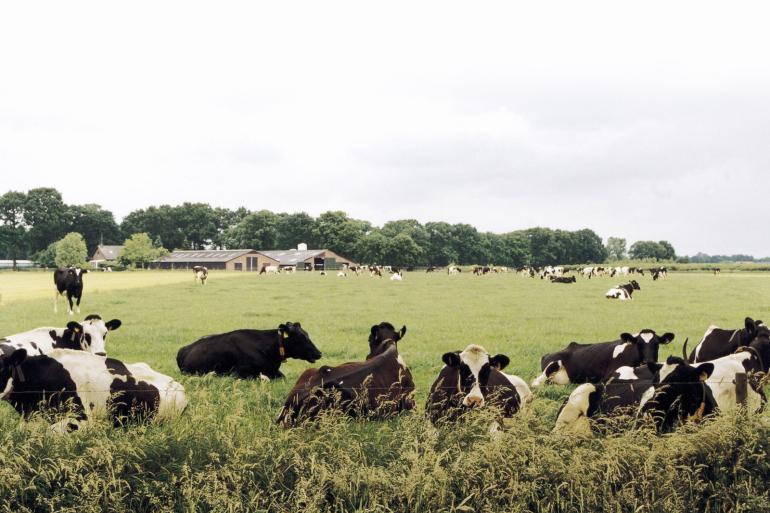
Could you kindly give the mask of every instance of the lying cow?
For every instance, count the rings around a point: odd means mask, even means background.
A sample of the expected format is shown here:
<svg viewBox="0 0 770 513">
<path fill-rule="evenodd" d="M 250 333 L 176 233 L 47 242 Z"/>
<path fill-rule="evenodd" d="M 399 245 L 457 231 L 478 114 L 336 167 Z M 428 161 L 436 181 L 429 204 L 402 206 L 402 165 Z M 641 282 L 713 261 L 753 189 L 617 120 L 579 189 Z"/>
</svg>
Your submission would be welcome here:
<svg viewBox="0 0 770 513">
<path fill-rule="evenodd" d="M 764 349 L 763 341 L 767 338 L 768 329 L 762 321 L 746 317 L 744 321 L 744 328 L 736 329 L 723 329 L 713 325 L 708 328 L 699 344 L 694 349 L 687 358 L 689 362 L 693 363 L 712 360 L 733 353 L 740 347 L 754 345 L 755 349 L 759 351 L 765 365 L 770 365 L 770 351 Z M 763 371 L 768 371 L 766 366 Z"/>
<path fill-rule="evenodd" d="M 262 268 L 258 274 L 260 275 L 265 274 L 278 274 L 280 270 L 278 265 L 275 265 L 263 264 Z"/>
<path fill-rule="evenodd" d="M 544 355 L 541 360 L 542 374 L 533 381 L 532 386 L 539 386 L 548 381 L 561 385 L 570 383 L 599 382 L 621 367 L 626 366 L 635 367 L 643 364 L 656 362 L 658 358 L 659 344 L 669 344 L 676 336 L 672 333 L 665 333 L 659 336 L 652 329 L 643 329 L 636 335 L 622 333 L 619 340 L 592 344 L 571 343 L 564 349 L 558 352 Z"/>
<path fill-rule="evenodd" d="M 0 341 L 0 348 L 25 349 L 29 355 L 46 354 L 56 349 L 69 349 L 85 351 L 100 356 L 106 356 L 106 338 L 109 332 L 118 329 L 123 323 L 118 319 L 113 319 L 105 323 L 99 315 L 91 314 L 86 317 L 82 323 L 71 321 L 63 328 L 43 327 L 4 337 Z"/>
<path fill-rule="evenodd" d="M 588 418 L 625 412 L 632 413 L 636 410 L 652 416 L 659 430 L 670 431 L 678 423 L 691 417 L 699 418 L 708 414 L 735 410 L 737 406 L 735 375 L 755 369 L 759 365 L 757 356 L 748 350 L 739 353 L 708 362 L 692 365 L 681 358 L 669 357 L 666 364 L 652 363 L 635 368 L 621 367 L 606 382 L 599 384 L 584 384 L 575 389 L 560 410 L 554 431 L 588 431 Z M 760 411 L 766 401 L 764 393 L 753 383 L 747 390 L 747 410 L 754 412 Z"/>
<path fill-rule="evenodd" d="M 205 266 L 195 266 L 192 268 L 196 283 L 200 282 L 201 285 L 205 285 L 206 279 L 207 281 L 208 271 Z"/>
<path fill-rule="evenodd" d="M 608 290 L 605 296 L 609 299 L 610 298 L 618 299 L 622 301 L 632 299 L 632 294 L 634 290 L 640 290 L 640 286 L 636 280 L 632 280 L 630 283 L 623 285 L 618 285 L 614 288 Z"/>
<path fill-rule="evenodd" d="M 107 417 L 116 427 L 130 421 L 171 418 L 178 415 L 185 409 L 187 402 L 183 386 L 169 377 L 154 371 L 145 363 L 125 364 L 118 360 L 93 355 L 85 352 L 65 349 L 56 349 L 45 355 L 29 355 L 25 349 L 17 349 L 9 354 L 0 354 L 0 397 L 8 402 L 25 418 L 43 409 L 66 412 L 69 416 L 51 426 L 52 430 L 64 432 L 76 430 L 85 426 L 92 418 Z"/>
<path fill-rule="evenodd" d="M 488 403 L 499 407 L 504 418 L 513 416 L 523 405 L 531 400 L 532 395 L 526 383 L 518 377 L 501 372 L 511 360 L 505 355 L 500 354 L 493 357 L 481 346 L 470 344 L 462 351 L 445 353 L 442 357 L 445 365 L 439 373 L 431 388 L 426 406 L 426 412 L 434 424 L 443 420 L 454 420 L 468 409 L 474 407 L 481 407 Z"/>
<path fill-rule="evenodd" d="M 576 283 L 576 278 L 575 276 L 565 277 L 561 276 L 561 277 L 551 275 L 553 276 L 549 276 L 550 281 L 553 283 L 566 283 L 564 284 L 572 283 Z"/>
<path fill-rule="evenodd" d="M 321 354 L 299 323 L 288 322 L 279 325 L 277 329 L 265 330 L 242 329 L 220 334 L 206 336 L 191 344 L 183 347 L 177 353 L 177 363 L 182 373 L 201 374 L 212 372 L 220 375 L 233 373 L 242 378 L 262 377 L 272 379 L 284 377 L 279 368 L 287 358 L 303 359 L 312 363 L 321 358 Z"/>
<path fill-rule="evenodd" d="M 415 409 L 414 396 L 415 387 L 411 372 L 398 352 L 397 344 L 406 333 L 405 325 L 398 331 L 387 321 L 371 327 L 369 339 L 370 352 L 365 361 L 345 363 L 334 367 L 329 366 L 307 369 L 299 378 L 289 394 L 277 419 L 277 423 L 285 427 L 290 427 L 302 421 L 315 418 L 321 411 L 335 409 L 352 416 L 363 415 L 375 417 L 386 417 L 402 411 Z"/>
<path fill-rule="evenodd" d="M 77 313 L 81 313 L 79 306 L 82 298 L 83 286 L 82 275 L 87 273 L 88 269 L 82 269 L 79 267 L 73 267 L 59 268 L 54 271 L 54 281 L 56 289 L 54 297 L 54 313 L 58 312 L 58 305 L 59 297 L 66 292 L 69 307 L 68 314 L 73 316 L 73 297 L 76 301 L 75 306 Z"/>
</svg>

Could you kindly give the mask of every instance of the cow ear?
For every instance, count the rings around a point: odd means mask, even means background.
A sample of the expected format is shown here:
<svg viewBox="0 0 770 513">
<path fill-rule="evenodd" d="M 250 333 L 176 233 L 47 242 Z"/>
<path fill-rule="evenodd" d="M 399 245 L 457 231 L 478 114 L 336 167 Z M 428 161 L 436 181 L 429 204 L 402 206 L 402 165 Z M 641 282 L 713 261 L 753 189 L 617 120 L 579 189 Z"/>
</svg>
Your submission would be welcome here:
<svg viewBox="0 0 770 513">
<path fill-rule="evenodd" d="M 627 343 L 631 343 L 635 342 L 636 338 L 629 333 L 621 333 L 620 337 L 622 341 Z"/>
<path fill-rule="evenodd" d="M 650 372 L 654 375 L 658 373 L 663 366 L 661 363 L 655 362 L 649 362 L 648 361 L 647 366 Z"/>
<path fill-rule="evenodd" d="M 294 325 L 295 327 L 300 328 L 301 328 L 301 324 L 299 322 L 295 322 Z"/>
<path fill-rule="evenodd" d="M 74 321 L 70 321 L 66 326 L 68 329 L 76 333 L 80 333 L 82 330 L 82 325 Z"/>
<path fill-rule="evenodd" d="M 754 321 L 751 317 L 746 317 L 745 320 L 745 328 L 750 335 L 752 333 L 756 330 L 756 326 Z"/>
<path fill-rule="evenodd" d="M 21 348 L 16 350 L 9 356 L 7 360 L 8 364 L 12 366 L 16 366 L 22 363 L 27 357 L 27 353 L 26 349 Z"/>
<path fill-rule="evenodd" d="M 443 362 L 449 367 L 459 367 L 461 360 L 459 355 L 455 352 L 447 352 L 442 357 Z"/>
<path fill-rule="evenodd" d="M 695 369 L 699 372 L 699 378 L 701 382 L 705 381 L 710 377 L 714 370 L 714 364 L 709 362 L 698 365 Z"/>
<path fill-rule="evenodd" d="M 286 324 L 280 324 L 278 328 L 279 331 L 284 332 L 288 329 Z"/>
<path fill-rule="evenodd" d="M 85 274 L 88 273 L 88 269 L 81 269 L 81 274 Z"/>
<path fill-rule="evenodd" d="M 122 321 L 118 319 L 112 319 L 105 324 L 106 328 L 110 331 L 112 331 L 116 330 L 122 325 Z"/>
<path fill-rule="evenodd" d="M 374 325 L 371 327 L 369 340 L 370 342 L 374 341 L 378 333 L 380 328 L 379 325 Z"/>
<path fill-rule="evenodd" d="M 495 368 L 500 371 L 507 367 L 510 362 L 509 357 L 503 354 L 499 354 L 489 359 L 491 360 L 489 362 L 491 367 Z"/>
<path fill-rule="evenodd" d="M 398 340 L 401 340 L 404 336 L 407 330 L 406 326 L 404 324 L 398 334 Z"/>
<path fill-rule="evenodd" d="M 674 340 L 675 336 L 675 334 L 668 332 L 667 332 L 660 336 L 659 339 L 661 344 L 667 344 Z"/>
</svg>

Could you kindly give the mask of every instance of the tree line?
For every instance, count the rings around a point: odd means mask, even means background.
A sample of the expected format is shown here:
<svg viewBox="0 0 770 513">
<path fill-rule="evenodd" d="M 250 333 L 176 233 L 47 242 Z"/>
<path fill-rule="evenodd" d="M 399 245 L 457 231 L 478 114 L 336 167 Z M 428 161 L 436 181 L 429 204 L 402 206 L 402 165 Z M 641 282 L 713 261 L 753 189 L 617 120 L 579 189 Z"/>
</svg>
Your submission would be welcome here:
<svg viewBox="0 0 770 513">
<path fill-rule="evenodd" d="M 251 211 L 243 207 L 236 209 L 216 208 L 204 203 L 185 203 L 175 206 L 163 205 L 134 210 L 118 224 L 111 212 L 96 204 L 66 205 L 55 188 L 36 188 L 25 193 L 12 191 L 0 196 L 0 258 L 13 260 L 22 258 L 48 262 L 55 258 L 55 243 L 74 231 L 82 236 L 88 255 L 92 255 L 98 244 L 123 244 L 128 239 L 144 233 L 158 251 L 178 249 L 243 248 L 262 250 L 294 248 L 303 241 L 311 248 L 329 249 L 354 261 L 408 266 L 486 264 L 511 266 L 592 263 L 604 262 L 608 258 L 625 258 L 625 239 L 610 238 L 606 247 L 595 232 L 589 229 L 570 231 L 538 227 L 501 234 L 481 231 L 465 223 L 428 222 L 423 224 L 413 219 L 389 221 L 379 228 L 368 221 L 351 218 L 342 211 L 329 211 L 314 217 L 306 213 L 275 213 L 268 210 Z M 629 255 L 635 258 L 671 259 L 675 257 L 674 248 L 667 242 L 638 241 L 630 247 Z"/>
</svg>

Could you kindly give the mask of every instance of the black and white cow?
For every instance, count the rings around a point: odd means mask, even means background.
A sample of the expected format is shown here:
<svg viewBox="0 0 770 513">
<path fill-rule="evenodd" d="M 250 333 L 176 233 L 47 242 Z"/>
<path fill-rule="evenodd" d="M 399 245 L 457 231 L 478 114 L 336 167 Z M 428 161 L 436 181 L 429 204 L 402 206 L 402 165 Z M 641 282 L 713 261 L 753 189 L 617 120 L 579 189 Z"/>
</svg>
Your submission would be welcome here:
<svg viewBox="0 0 770 513">
<path fill-rule="evenodd" d="M 183 386 L 169 377 L 154 371 L 145 363 L 127 364 L 115 359 L 97 356 L 86 352 L 63 349 L 56 349 L 45 355 L 29 355 L 25 349 L 16 349 L 9 354 L 0 354 L 0 397 L 11 404 L 25 418 L 38 411 L 47 410 L 66 412 L 69 416 L 51 426 L 54 431 L 67 432 L 81 428 L 94 418 L 106 417 L 117 427 L 128 421 L 157 419 L 162 420 L 177 416 L 185 409 L 187 402 Z"/>
<path fill-rule="evenodd" d="M 56 289 L 54 297 L 54 313 L 58 312 L 58 301 L 60 296 L 66 292 L 69 307 L 68 314 L 73 316 L 73 298 L 77 299 L 75 304 L 77 313 L 81 313 L 79 306 L 82 298 L 83 286 L 82 275 L 89 271 L 78 267 L 67 267 L 65 268 L 59 268 L 54 271 L 54 281 Z"/>
<path fill-rule="evenodd" d="M 708 328 L 699 344 L 693 350 L 687 359 L 692 363 L 707 361 L 734 353 L 739 347 L 751 345 L 760 333 L 759 339 L 756 343 L 756 349 L 761 351 L 762 359 L 765 360 L 762 341 L 766 336 L 768 330 L 763 321 L 746 317 L 744 321 L 744 327 L 739 329 L 723 329 L 713 325 Z M 764 365 L 770 365 L 769 361 Z"/>
<path fill-rule="evenodd" d="M 105 323 L 99 315 L 91 314 L 86 317 L 82 323 L 71 321 L 63 328 L 43 327 L 20 333 L 3 337 L 0 341 L 0 348 L 9 349 L 25 349 L 29 355 L 46 354 L 56 349 L 69 349 L 85 351 L 100 356 L 106 356 L 106 339 L 109 332 L 118 329 L 123 323 L 118 319 L 113 319 Z"/>
<path fill-rule="evenodd" d="M 619 340 L 608 342 L 589 344 L 571 343 L 564 349 L 558 352 L 544 355 L 541 360 L 542 374 L 533 381 L 532 386 L 539 386 L 547 381 L 562 385 L 570 383 L 598 382 L 604 379 L 617 369 L 623 366 L 635 367 L 643 364 L 656 362 L 658 358 L 659 344 L 669 344 L 676 336 L 668 332 L 660 336 L 650 329 L 643 329 L 637 334 L 622 333 Z"/>
<path fill-rule="evenodd" d="M 623 301 L 632 299 L 632 294 L 634 290 L 640 290 L 640 286 L 636 280 L 632 280 L 630 283 L 623 285 L 618 285 L 614 288 L 608 290 L 605 296 L 609 299 L 611 298 L 618 299 Z"/>
<path fill-rule="evenodd" d="M 471 343 L 462 351 L 448 352 L 441 357 L 445 365 L 439 373 L 431 388 L 425 410 L 433 423 L 445 420 L 454 420 L 469 408 L 484 406 L 487 402 L 501 408 L 503 416 L 510 417 L 533 398 L 528 386 L 521 378 L 501 372 L 508 364 L 510 360 L 506 355 L 491 356 L 483 347 Z"/>
<path fill-rule="evenodd" d="M 303 359 L 312 363 L 321 358 L 322 354 L 311 341 L 307 332 L 303 330 L 300 323 L 287 322 L 279 325 L 277 329 L 265 330 L 242 329 L 220 334 L 206 336 L 180 349 L 177 355 L 177 363 L 182 373 L 202 374 L 213 372 L 217 374 L 235 374 L 242 378 L 259 377 L 263 379 L 274 379 L 284 377 L 279 368 L 287 358 Z"/>
<path fill-rule="evenodd" d="M 208 273 L 208 269 L 204 266 L 195 266 L 192 268 L 196 283 L 200 282 L 201 285 L 205 285 L 207 279 Z"/>
</svg>

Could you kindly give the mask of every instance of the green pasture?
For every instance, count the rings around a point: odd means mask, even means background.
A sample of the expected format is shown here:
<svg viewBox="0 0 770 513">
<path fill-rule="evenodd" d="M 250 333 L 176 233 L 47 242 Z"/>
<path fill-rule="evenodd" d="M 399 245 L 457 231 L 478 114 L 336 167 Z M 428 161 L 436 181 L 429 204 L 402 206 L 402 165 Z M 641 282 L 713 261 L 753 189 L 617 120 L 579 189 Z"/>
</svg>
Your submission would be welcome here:
<svg viewBox="0 0 770 513">
<path fill-rule="evenodd" d="M 624 278 L 597 278 L 566 285 L 510 274 L 485 276 L 406 273 L 402 283 L 367 276 L 269 275 L 212 272 L 205 287 L 194 284 L 191 272 L 87 273 L 80 317 L 90 313 L 123 320 L 123 326 L 107 338 L 107 353 L 128 362 L 143 361 L 183 382 L 191 403 L 182 418 L 166 424 L 113 429 L 103 425 L 65 437 L 49 434 L 42 419 L 23 423 L 9 405 L 0 405 L 0 497 L 0 509 L 20 511 L 558 511 L 770 511 L 768 498 L 770 422 L 766 413 L 749 418 L 723 418 L 661 437 L 646 429 L 628 430 L 583 441 L 550 435 L 557 410 L 571 388 L 552 386 L 537 390 L 534 403 L 497 436 L 489 436 L 483 411 L 456 428 L 434 429 L 421 415 L 427 392 L 441 365 L 441 354 L 474 343 L 511 358 L 510 371 L 530 381 L 539 373 L 539 357 L 572 341 L 601 342 L 645 328 L 676 333 L 676 338 L 660 355 L 679 354 L 687 336 L 692 348 L 711 324 L 739 328 L 745 317 L 770 318 L 770 273 L 670 273 L 667 281 L 636 277 L 642 287 L 629 302 L 606 300 L 603 293 Z M 242 328 L 272 329 L 284 321 L 300 321 L 324 355 L 318 366 L 365 358 L 369 327 L 384 320 L 409 329 L 398 349 L 414 374 L 420 411 L 391 421 L 371 422 L 331 417 L 314 426 L 285 431 L 272 424 L 286 394 L 308 362 L 289 360 L 282 368 L 287 381 L 266 384 L 232 378 L 181 376 L 174 361 L 178 348 L 204 335 Z M 0 335 L 67 323 L 65 307 L 53 314 L 49 273 L 5 273 L 0 273 Z"/>
</svg>

